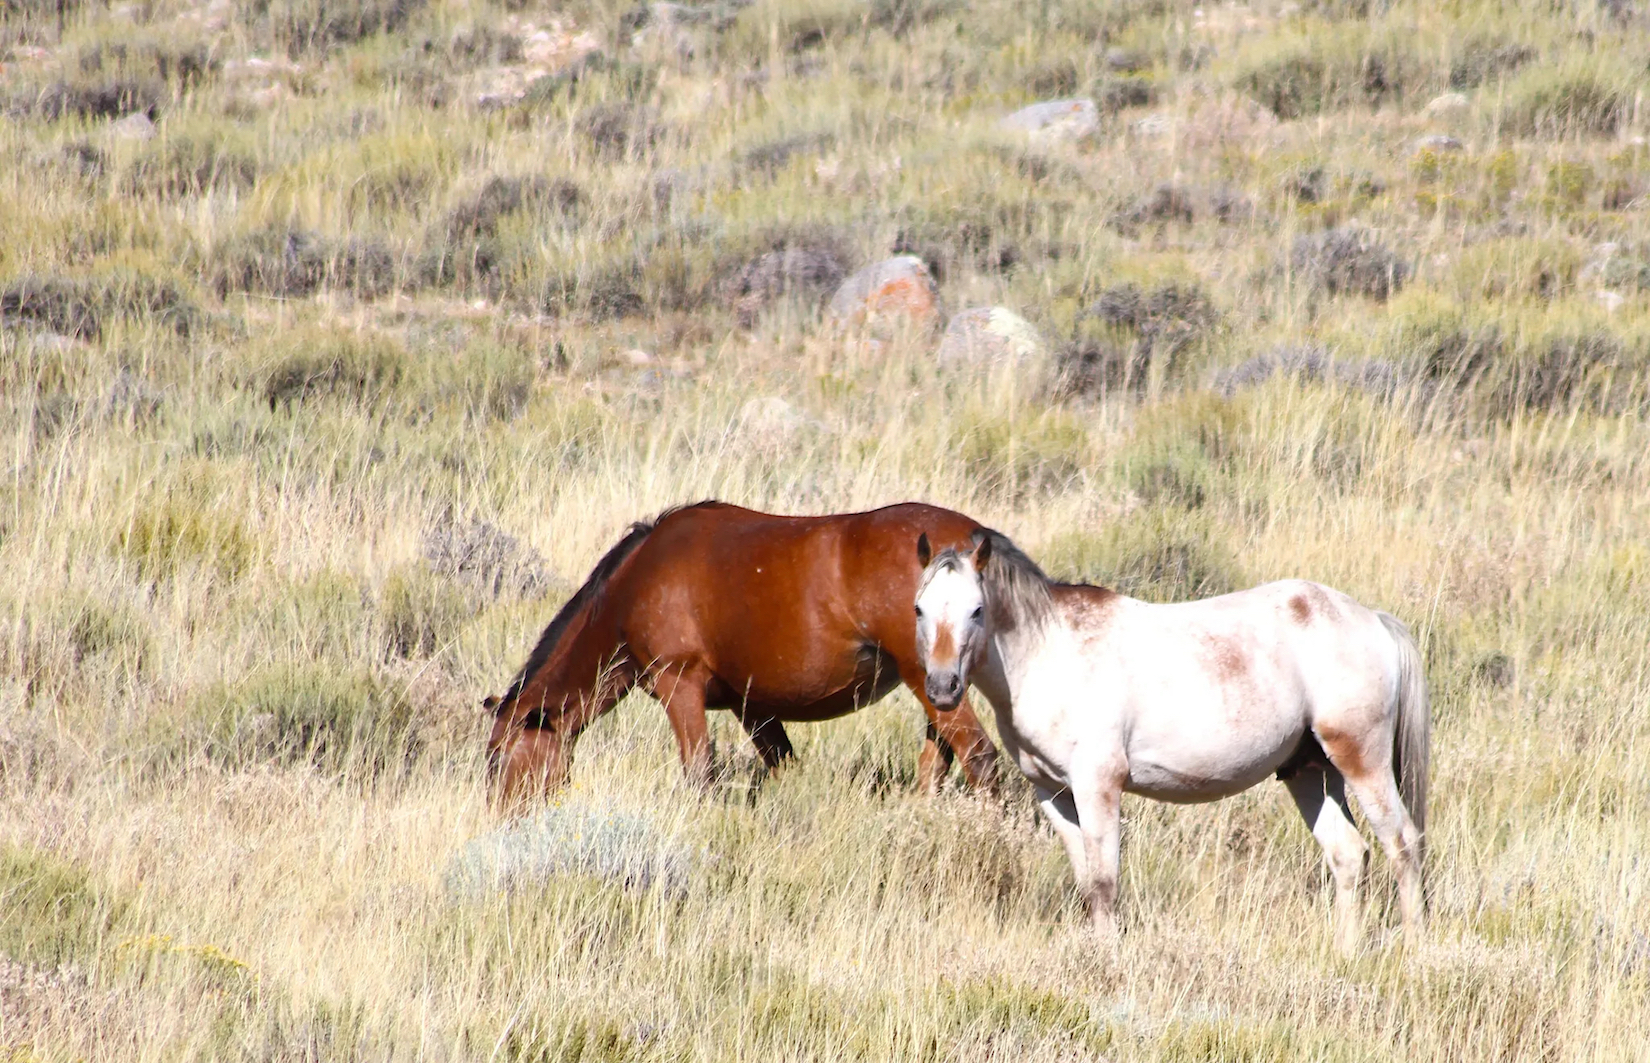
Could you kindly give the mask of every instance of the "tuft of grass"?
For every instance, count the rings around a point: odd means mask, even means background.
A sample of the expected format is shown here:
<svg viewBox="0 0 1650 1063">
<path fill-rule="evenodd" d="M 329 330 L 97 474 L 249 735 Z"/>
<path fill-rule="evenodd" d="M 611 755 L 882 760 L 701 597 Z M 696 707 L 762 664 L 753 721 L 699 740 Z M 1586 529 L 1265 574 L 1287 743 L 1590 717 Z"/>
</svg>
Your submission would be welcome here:
<svg viewBox="0 0 1650 1063">
<path fill-rule="evenodd" d="M 324 772 L 364 777 L 399 776 L 409 770 L 423 746 L 423 737 L 412 707 L 394 685 L 368 672 L 322 661 L 272 665 L 255 671 L 238 684 L 207 692 L 193 709 L 198 719 L 211 721 L 210 749 L 215 757 L 233 766 L 264 762 L 279 764 L 309 764 Z"/>
<path fill-rule="evenodd" d="M 264 374 L 260 391 L 271 410 L 324 398 L 334 398 L 348 403 L 372 405 L 384 400 L 406 375 L 406 356 L 400 346 L 380 337 L 363 337 L 346 333 L 325 332 L 283 341 L 283 346 L 298 348 L 295 352 L 286 355 Z"/>
<path fill-rule="evenodd" d="M 130 902 L 96 883 L 88 869 L 58 854 L 41 849 L 9 844 L 0 845 L 0 942 L 0 955 L 49 968 L 72 963 L 85 965 L 93 962 L 128 916 Z"/>
<path fill-rule="evenodd" d="M 309 295 L 323 288 L 335 288 L 371 296 L 385 293 L 394 286 L 398 274 L 396 258 L 383 243 L 359 236 L 337 240 L 299 229 L 272 227 L 236 236 L 214 252 L 210 269 L 214 284 L 221 297 L 235 291 L 289 297 Z"/>
<path fill-rule="evenodd" d="M 1632 83 L 1609 64 L 1571 63 L 1559 65 L 1531 67 L 1507 85 L 1501 124 L 1514 135 L 1553 138 L 1601 136 L 1614 133 L 1629 114 L 1633 97 Z"/>
</svg>

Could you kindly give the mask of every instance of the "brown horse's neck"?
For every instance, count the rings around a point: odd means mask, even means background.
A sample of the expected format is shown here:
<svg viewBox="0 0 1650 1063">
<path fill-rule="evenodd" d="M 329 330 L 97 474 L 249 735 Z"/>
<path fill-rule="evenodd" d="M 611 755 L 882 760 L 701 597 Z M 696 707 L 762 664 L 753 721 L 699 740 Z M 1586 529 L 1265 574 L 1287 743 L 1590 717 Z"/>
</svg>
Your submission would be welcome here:
<svg viewBox="0 0 1650 1063">
<path fill-rule="evenodd" d="M 523 668 L 497 706 L 497 713 L 525 726 L 542 727 L 549 725 L 575 733 L 617 701 L 635 680 L 635 669 L 624 654 L 616 623 L 605 621 L 603 591 L 608 581 L 638 549 L 654 528 L 654 524 L 638 523 L 599 561 L 582 587 L 564 604 L 545 630 Z"/>
</svg>

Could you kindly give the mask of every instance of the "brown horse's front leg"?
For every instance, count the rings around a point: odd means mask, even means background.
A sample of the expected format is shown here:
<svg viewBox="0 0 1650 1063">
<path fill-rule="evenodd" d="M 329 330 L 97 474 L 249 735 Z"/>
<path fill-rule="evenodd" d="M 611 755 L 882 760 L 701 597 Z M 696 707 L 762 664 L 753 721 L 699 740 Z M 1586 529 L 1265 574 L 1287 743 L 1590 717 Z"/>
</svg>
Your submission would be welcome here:
<svg viewBox="0 0 1650 1063">
<path fill-rule="evenodd" d="M 902 671 L 902 678 L 924 709 L 929 721 L 924 747 L 919 758 L 918 773 L 919 789 L 930 794 L 936 793 L 955 755 L 960 755 L 964 777 L 970 786 L 994 794 L 998 791 L 997 752 L 972 709 L 970 696 L 966 692 L 955 709 L 938 710 L 926 696 L 924 672 L 919 668 L 913 668 L 908 675 Z"/>
<path fill-rule="evenodd" d="M 949 744 L 960 758 L 964 776 L 970 786 L 995 794 L 998 790 L 997 751 L 974 712 L 969 698 L 966 694 L 955 709 L 947 711 L 938 710 L 926 705 L 931 722 L 937 731 L 939 738 Z"/>
<path fill-rule="evenodd" d="M 689 665 L 668 667 L 656 673 L 653 683 L 654 696 L 663 704 L 677 741 L 685 774 L 690 784 L 702 790 L 709 786 L 713 767 L 713 757 L 705 711 L 705 692 L 710 676 L 704 669 Z"/>
</svg>

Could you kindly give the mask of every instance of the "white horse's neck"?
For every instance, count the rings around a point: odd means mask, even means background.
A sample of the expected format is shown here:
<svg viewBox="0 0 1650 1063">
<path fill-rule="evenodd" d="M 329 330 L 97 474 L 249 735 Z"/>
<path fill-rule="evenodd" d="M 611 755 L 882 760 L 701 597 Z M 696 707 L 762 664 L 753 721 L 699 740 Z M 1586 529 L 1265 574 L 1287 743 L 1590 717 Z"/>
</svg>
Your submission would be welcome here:
<svg viewBox="0 0 1650 1063">
<path fill-rule="evenodd" d="M 1060 619 L 1050 616 L 1039 625 L 1021 617 L 994 617 L 985 665 L 977 672 L 974 682 L 1002 717 L 1011 713 L 1019 691 L 1038 654 L 1054 629 L 1060 626 Z"/>
</svg>

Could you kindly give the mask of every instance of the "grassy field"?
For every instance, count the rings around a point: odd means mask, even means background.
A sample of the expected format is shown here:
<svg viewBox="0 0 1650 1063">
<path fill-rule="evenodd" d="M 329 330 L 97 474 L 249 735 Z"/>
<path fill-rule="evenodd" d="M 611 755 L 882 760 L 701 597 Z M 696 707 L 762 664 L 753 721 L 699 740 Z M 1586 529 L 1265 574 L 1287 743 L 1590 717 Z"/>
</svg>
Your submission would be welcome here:
<svg viewBox="0 0 1650 1063">
<path fill-rule="evenodd" d="M 1632 1060 L 1650 1056 L 1650 223 L 1650 15 L 1620 3 L 1333 0 L 1199 7 L 1175 0 L 797 0 L 684 7 L 409 0 L 0 4 L 0 1060 Z M 466 875 L 503 822 L 485 800 L 480 697 L 500 691 L 558 605 L 630 521 L 705 496 L 783 512 L 837 512 L 914 498 L 958 508 L 1006 532 L 1055 573 L 1166 600 L 1302 575 L 1407 620 L 1424 643 L 1435 713 L 1427 937 L 1402 945 L 1384 859 L 1372 860 L 1368 947 L 1351 961 L 1333 952 L 1327 874 L 1281 785 L 1200 809 L 1126 803 L 1122 948 L 1102 952 L 1087 934 L 1065 859 L 1016 776 L 999 799 L 914 793 L 921 712 L 904 692 L 850 719 L 793 729 L 800 761 L 765 783 L 731 719 L 714 721 L 721 773 L 708 796 L 684 786 L 664 714 L 638 694 L 584 737 L 571 786 L 542 818 L 577 856 L 617 845 L 663 874 L 622 875 L 598 860 L 500 887 Z M 1033 322 L 1046 347 L 1031 367 L 940 367 L 930 328 L 834 329 L 821 311 L 841 275 L 900 250 L 927 260 L 947 311 L 1002 304 Z M 1078 95 L 1096 100 L 1099 130 L 1076 141 L 1030 137 L 997 124 L 1023 104 Z"/>
</svg>

